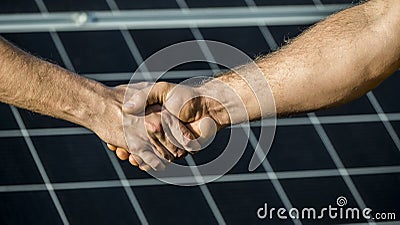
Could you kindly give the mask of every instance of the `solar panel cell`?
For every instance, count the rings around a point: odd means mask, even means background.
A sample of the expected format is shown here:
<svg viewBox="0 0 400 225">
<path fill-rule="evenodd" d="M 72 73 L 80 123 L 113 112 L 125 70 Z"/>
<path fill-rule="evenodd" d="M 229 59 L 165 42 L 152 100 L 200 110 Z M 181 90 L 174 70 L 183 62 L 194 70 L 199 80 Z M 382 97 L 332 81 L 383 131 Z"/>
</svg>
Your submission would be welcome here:
<svg viewBox="0 0 400 225">
<path fill-rule="evenodd" d="M 38 171 L 31 155 L 28 148 L 25 143 L 24 138 L 0 138 L 0 178 L 1 176 L 0 183 L 2 185 L 29 184 L 35 183 L 35 184 L 43 182 Z"/>
<path fill-rule="evenodd" d="M 0 218 L 0 224 L 28 224 L 37 225 L 50 224 L 59 225 L 63 224 L 61 220 L 58 216 L 56 209 L 53 204 L 48 192 L 42 191 L 38 191 L 34 192 L 20 192 L 0 193 L 0 211 L 1 209 Z"/>
<path fill-rule="evenodd" d="M 90 181 L 99 180 L 113 180 L 118 178 L 109 160 L 107 155 L 98 138 L 93 135 L 71 135 L 69 136 L 34 137 L 32 139 L 37 149 L 39 155 L 51 181 L 56 182 Z"/>
</svg>

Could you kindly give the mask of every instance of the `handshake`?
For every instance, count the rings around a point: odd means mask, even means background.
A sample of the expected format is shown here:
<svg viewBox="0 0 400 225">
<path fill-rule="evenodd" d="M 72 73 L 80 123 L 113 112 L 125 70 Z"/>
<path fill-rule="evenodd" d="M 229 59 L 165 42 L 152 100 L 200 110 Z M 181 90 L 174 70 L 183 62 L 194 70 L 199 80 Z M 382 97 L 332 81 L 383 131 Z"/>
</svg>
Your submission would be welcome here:
<svg viewBox="0 0 400 225">
<path fill-rule="evenodd" d="M 126 144 L 119 144 L 124 142 L 106 138 L 101 138 L 108 141 L 107 145 L 110 150 L 115 151 L 118 158 L 129 161 L 132 165 L 137 166 L 142 170 L 147 171 L 151 169 L 156 170 L 163 170 L 169 162 L 185 157 L 189 153 L 194 153 L 205 147 L 218 130 L 231 124 L 233 119 L 238 123 L 247 119 L 247 114 L 239 110 L 242 104 L 235 105 L 233 100 L 235 99 L 234 94 L 222 81 L 210 80 L 197 86 L 176 84 L 164 82 L 153 83 L 145 82 L 118 86 L 113 89 L 121 97 L 124 92 L 124 100 L 122 105 L 120 114 L 123 119 L 122 126 Z M 242 114 L 244 119 L 237 115 L 232 117 L 230 111 Z"/>
<path fill-rule="evenodd" d="M 266 90 L 268 85 L 263 78 L 252 84 L 234 72 L 213 79 L 194 81 L 195 85 L 179 84 L 164 82 L 151 83 L 145 82 L 118 86 L 112 89 L 112 96 L 115 107 L 107 105 L 105 118 L 100 118 L 102 125 L 91 128 L 100 138 L 106 142 L 109 149 L 116 152 L 117 157 L 123 160 L 129 159 L 130 163 L 145 171 L 154 170 L 159 171 L 165 169 L 168 163 L 184 157 L 189 153 L 196 153 L 208 145 L 218 130 L 230 125 L 246 122 L 260 118 L 275 111 L 275 108 L 271 92 Z M 109 109 L 117 112 L 110 115 L 107 113 Z M 259 99 L 267 102 L 267 104 L 260 104 Z M 115 121 L 115 118 L 122 118 L 122 121 Z M 109 123 L 109 126 L 104 126 L 104 122 Z M 255 89 L 261 90 L 256 93 Z"/>
</svg>

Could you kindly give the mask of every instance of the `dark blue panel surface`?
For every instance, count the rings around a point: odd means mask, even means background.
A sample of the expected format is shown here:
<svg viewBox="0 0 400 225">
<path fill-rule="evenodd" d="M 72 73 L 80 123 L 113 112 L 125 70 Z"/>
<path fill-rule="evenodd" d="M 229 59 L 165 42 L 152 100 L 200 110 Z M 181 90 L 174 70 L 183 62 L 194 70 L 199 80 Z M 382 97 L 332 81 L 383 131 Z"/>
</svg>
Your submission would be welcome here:
<svg viewBox="0 0 400 225">
<path fill-rule="evenodd" d="M 15 34 L 3 34 L 2 36 L 9 41 L 18 47 L 38 57 L 59 65 L 64 67 L 64 65 L 56 47 L 49 33 L 17 33 Z"/>
<path fill-rule="evenodd" d="M 138 187 L 133 188 L 133 190 L 136 194 L 147 217 L 149 224 L 169 224 L 173 225 L 178 224 L 197 224 L 201 225 L 206 224 L 218 224 L 201 192 L 199 187 L 182 187 L 168 185 L 164 186 Z"/>
<path fill-rule="evenodd" d="M 78 73 L 96 73 L 119 72 L 132 72 L 136 69 L 136 64 L 132 55 L 122 36 L 120 31 L 93 31 L 89 32 L 66 32 L 60 33 L 60 37 L 75 68 Z"/>
<path fill-rule="evenodd" d="M 270 206 L 273 206 L 277 208 L 284 207 L 272 185 L 269 181 L 255 181 L 249 182 L 243 181 L 241 182 L 233 182 L 213 183 L 208 186 L 227 224 L 239 225 L 246 224 L 293 224 L 291 220 L 280 220 L 275 216 L 272 220 L 268 219 L 262 220 L 257 217 L 257 210 L 266 203 Z"/>
<path fill-rule="evenodd" d="M 382 123 L 366 123 L 362 124 L 351 124 L 329 125 L 324 125 L 325 129 L 341 159 L 346 167 L 361 167 L 372 166 L 395 165 L 400 165 L 400 152 L 395 145 Z"/>
<path fill-rule="evenodd" d="M 233 140 L 230 140 L 231 136 L 230 135 L 231 130 L 236 133 L 240 133 L 243 140 L 247 143 L 247 135 L 243 132 L 242 128 L 227 128 L 219 131 L 210 145 L 193 156 L 194 159 L 197 165 L 205 164 L 212 161 L 218 157 L 223 153 L 232 155 L 233 154 L 228 152 L 243 152 L 243 154 L 238 161 L 232 168 L 229 172 L 230 174 L 243 173 L 248 173 L 249 171 L 248 169 L 250 161 L 254 153 L 254 151 L 250 144 L 244 144 L 244 149 L 239 149 L 239 146 L 231 145 L 228 149 L 228 142 Z M 265 172 L 261 165 L 254 172 Z"/>
<path fill-rule="evenodd" d="M 0 13 L 30 13 L 39 12 L 39 11 L 35 3 L 35 1 L 17 0 L 2 0 L 0 9 Z"/>
<path fill-rule="evenodd" d="M 128 162 L 128 160 L 124 161 L 119 160 L 120 162 L 120 164 L 125 174 L 128 179 L 136 179 L 147 178 L 156 179 L 147 173 L 140 170 L 139 168 L 135 167 Z"/>
<path fill-rule="evenodd" d="M 307 29 L 308 26 L 300 25 L 291 25 L 289 26 L 272 26 L 268 27 L 275 41 L 277 42 L 278 46 L 282 46 L 286 44 L 287 41 L 297 36 Z"/>
<path fill-rule="evenodd" d="M 322 208 L 328 208 L 330 204 L 333 207 L 339 208 L 336 203 L 338 197 L 342 196 L 347 199 L 347 205 L 343 208 L 348 207 L 353 208 L 358 206 L 351 193 L 344 182 L 340 177 L 324 177 L 322 178 L 294 179 L 284 180 L 280 181 L 289 198 L 292 203 L 294 208 L 300 209 L 300 213 L 303 208 L 314 208 L 318 214 L 316 215 L 321 215 Z M 315 219 L 306 219 L 302 220 L 302 224 L 318 224 L 318 225 L 347 223 L 351 223 L 360 222 L 358 223 L 366 222 L 366 220 L 360 218 L 359 220 L 355 219 L 345 219 L 347 218 L 340 219 L 339 215 L 335 218 L 330 218 L 327 211 L 325 211 L 323 218 L 317 220 Z"/>
<path fill-rule="evenodd" d="M 206 1 L 190 0 L 186 0 L 187 5 L 191 8 L 196 8 L 201 7 L 199 8 L 208 7 L 206 8 L 215 7 L 245 7 L 247 6 L 245 0 L 239 0 L 221 1 Z"/>
<path fill-rule="evenodd" d="M 260 6 L 277 5 L 302 5 L 307 4 L 312 5 L 314 4 L 313 0 L 254 0 L 255 3 Z"/>
<path fill-rule="evenodd" d="M 18 109 L 22 118 L 26 128 L 49 128 L 70 127 L 78 127 L 78 125 L 62 120 L 47 116 L 36 113 L 26 110 L 22 109 Z"/>
<path fill-rule="evenodd" d="M 41 177 L 29 150 L 23 138 L 0 138 L 0 184 L 4 185 L 19 184 L 23 184 L 42 183 L 43 181 Z"/>
<path fill-rule="evenodd" d="M 360 0 L 359 0 L 321 0 L 322 3 L 327 4 L 353 4 L 351 3 L 356 4 L 360 2 Z"/>
<path fill-rule="evenodd" d="M 92 189 L 70 190 L 57 191 L 60 201 L 71 224 L 102 224 L 106 225 L 113 224 L 140 224 L 140 223 L 132 206 L 128 199 L 126 194 L 123 188 L 110 188 L 104 189 L 100 188 L 98 189 Z"/>
<path fill-rule="evenodd" d="M 63 224 L 55 207 L 47 191 L 36 191 L 34 192 L 12 192 L 0 193 L 0 224 L 14 224 L 12 225 L 21 224 L 28 224 L 37 225 L 50 224 L 59 225 Z"/>
<path fill-rule="evenodd" d="M 400 135 L 400 122 L 398 121 L 394 121 L 396 122 L 391 122 L 392 126 L 394 127 L 395 131 L 399 137 Z"/>
<path fill-rule="evenodd" d="M 84 135 L 78 136 L 72 135 L 70 136 L 60 136 L 38 137 L 33 137 L 32 139 L 38 151 L 39 155 L 51 181 L 55 182 L 102 180 L 109 180 L 118 179 L 113 167 L 99 139 L 93 135 Z"/>
<path fill-rule="evenodd" d="M 104 10 L 109 10 L 106 0 L 93 0 L 89 1 L 71 0 L 63 0 L 57 1 L 47 0 L 43 0 L 46 6 L 49 11 L 83 11 Z"/>
<path fill-rule="evenodd" d="M 392 174 L 367 175 L 359 176 L 353 176 L 352 178 L 356 186 L 364 200 L 367 207 L 373 210 L 371 214 L 372 216 L 376 213 L 396 213 L 396 220 L 399 221 L 400 211 L 399 205 L 400 193 L 398 190 L 400 183 L 400 173 L 394 173 Z M 376 221 L 382 221 L 381 219 Z"/>
<path fill-rule="evenodd" d="M 335 166 L 320 138 L 313 127 L 313 126 L 287 126 L 283 127 L 277 127 L 274 142 L 268 154 L 268 159 L 275 171 L 292 171 L 301 170 L 324 169 L 334 169 Z M 259 129 L 254 129 L 257 136 L 259 135 Z"/>
<path fill-rule="evenodd" d="M 373 91 L 374 94 L 384 111 L 384 112 L 391 113 L 396 113 L 400 112 L 399 95 L 400 97 L 400 71 L 398 71 L 392 75 Z"/>
<path fill-rule="evenodd" d="M 191 41 L 195 39 L 189 29 L 164 29 L 162 30 L 135 30 L 131 31 L 132 36 L 134 39 L 142 57 L 144 61 L 150 56 L 159 51 L 165 48 L 178 43 L 186 41 Z M 205 63 L 197 63 L 193 62 L 193 63 L 182 65 L 174 69 L 176 70 L 205 69 L 209 69 L 209 66 Z M 149 69 L 153 70 L 152 68 Z"/>
<path fill-rule="evenodd" d="M 0 129 L 4 130 L 9 129 L 18 129 L 18 126 L 12 113 L 10 109 L 9 105 L 1 103 L 0 104 Z"/>
<path fill-rule="evenodd" d="M 163 9 L 176 8 L 180 8 L 175 0 L 134 0 L 136 1 L 128 0 L 115 0 L 119 8 L 119 9 L 123 10 L 140 9 Z"/>
<path fill-rule="evenodd" d="M 258 27 L 237 27 L 233 28 L 204 28 L 200 30 L 203 35 L 204 39 L 209 40 L 219 41 L 233 46 L 234 47 L 239 49 L 244 52 L 252 58 L 268 53 L 270 51 L 269 47 L 264 38 Z"/>
<path fill-rule="evenodd" d="M 162 30 L 132 30 L 131 33 L 144 60 L 158 51 L 177 43 L 187 41 L 194 40 L 193 36 L 189 29 L 166 29 Z"/>
<path fill-rule="evenodd" d="M 340 115 L 349 115 L 370 114 L 375 114 L 376 112 L 372 106 L 370 102 L 366 96 L 363 96 L 363 97 L 340 106 L 324 110 L 317 111 L 316 114 L 321 116 Z"/>
<path fill-rule="evenodd" d="M 205 196 L 199 187 L 178 187 L 164 184 L 125 161 L 117 160 L 128 180 L 136 185 L 132 189 L 149 224 L 218 224 L 214 214 L 220 212 L 227 224 L 294 224 L 290 219 L 280 220 L 275 216 L 272 221 L 258 219 L 256 211 L 266 203 L 271 207 L 283 207 L 281 197 L 287 194 L 293 207 L 325 207 L 336 204 L 337 197 L 344 196 L 348 199 L 348 206 L 353 207 L 357 206 L 350 192 L 340 176 L 301 178 L 307 175 L 323 176 L 326 169 L 334 173 L 335 166 L 320 138 L 312 125 L 292 125 L 278 127 L 273 145 L 268 155 L 269 162 L 281 179 L 285 175 L 296 176 L 297 179 L 274 180 L 274 186 L 267 177 L 274 179 L 273 173 L 266 174 L 262 165 L 254 173 L 248 171 L 248 164 L 255 150 L 248 144 L 241 160 L 235 165 L 228 176 L 207 185 L 212 195 Z M 70 224 L 141 224 L 123 187 L 81 188 L 87 185 L 95 185 L 99 181 L 103 184 L 119 185 L 118 177 L 100 140 L 94 135 L 53 136 L 49 135 L 31 137 L 51 182 L 63 182 L 55 185 L 57 195 Z M 357 167 L 356 171 L 367 173 L 363 175 L 351 176 L 365 203 L 375 211 L 395 211 L 399 216 L 398 201 L 399 172 L 397 167 L 386 166 L 400 166 L 400 153 L 382 123 L 364 123 L 323 125 L 336 151 L 346 167 Z M 16 188 L 28 189 L 31 184 L 42 184 L 43 182 L 23 137 L 1 137 L 0 142 L 0 224 L 61 224 L 59 216 L 47 191 L 9 192 L 16 187 L 4 185 L 24 185 Z M 118 72 L 131 73 L 138 67 L 129 48 L 119 30 L 82 32 L 76 31 L 58 33 L 67 54 L 78 73 L 101 73 L 103 78 L 109 78 L 103 83 L 109 86 L 124 84 L 127 80 L 111 80 Z M 252 57 L 260 56 L 271 51 L 258 27 L 218 27 L 199 29 L 204 38 L 224 42 L 240 49 Z M 129 31 L 140 53 L 137 57 L 145 59 L 160 49 L 182 41 L 194 40 L 191 29 L 146 29 Z M 3 34 L 7 40 L 35 55 L 64 66 L 59 53 L 49 33 Z M 398 101 L 399 77 L 397 72 L 373 92 L 386 114 L 400 112 Z M 109 10 L 108 3 L 113 4 L 113 0 L 77 1 L 64 0 L 58 1 L 44 0 L 49 12 L 64 11 L 82 11 Z M 180 8 L 175 0 L 115 0 L 116 5 L 122 10 L 150 10 Z M 317 112 L 320 116 L 343 115 L 377 114 L 366 97 L 362 98 L 339 108 Z M 70 123 L 35 114 L 24 110 L 19 110 L 27 129 L 77 127 Z M 214 141 L 208 148 L 192 156 L 196 163 L 205 163 L 217 157 L 224 148 L 229 138 L 229 129 L 223 129 L 216 137 Z M 279 46 L 298 35 L 309 26 L 272 26 L 268 27 Z M 247 7 L 253 0 L 215 1 L 184 0 L 190 8 L 219 7 Z M 35 1 L 6 0 L 1 3 L 0 13 L 27 12 L 38 12 Z M 21 136 L 17 133 L 6 131 L 18 128 L 8 105 L 0 104 L 0 127 L 2 135 Z M 256 6 L 299 5 L 313 5 L 320 1 L 306 0 L 255 0 Z M 202 69 L 207 74 L 211 74 L 209 65 L 194 63 L 174 68 L 180 70 L 193 70 Z M 326 218 L 318 221 L 302 220 L 302 224 L 324 224 L 358 222 L 366 221 L 331 220 Z M 325 4 L 358 2 L 349 0 L 321 0 Z M 400 121 L 390 121 L 396 132 L 400 135 Z M 217 208 L 212 208 L 206 201 L 207 196 L 210 202 L 215 201 Z M 392 170 L 390 174 L 376 174 L 382 170 Z M 257 137 L 260 128 L 252 128 Z M 282 183 L 284 193 L 279 189 L 278 182 Z M 257 180 L 247 180 L 256 174 Z M 226 182 L 222 179 L 232 179 L 236 181 Z M 46 134 L 47 130 L 34 130 Z M 65 186 L 72 190 L 59 190 Z M 169 81 L 179 82 L 181 78 Z M 396 113 L 389 116 L 396 119 Z M 181 159 L 180 164 L 188 164 Z M 302 175 L 303 170 L 309 171 Z"/>
</svg>

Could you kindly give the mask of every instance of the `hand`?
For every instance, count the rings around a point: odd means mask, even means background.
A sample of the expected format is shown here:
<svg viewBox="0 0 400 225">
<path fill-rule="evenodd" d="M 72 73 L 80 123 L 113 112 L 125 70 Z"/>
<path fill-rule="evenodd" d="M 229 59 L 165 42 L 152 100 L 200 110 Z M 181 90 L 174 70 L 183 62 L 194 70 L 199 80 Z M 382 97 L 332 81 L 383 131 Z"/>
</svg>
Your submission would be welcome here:
<svg viewBox="0 0 400 225">
<path fill-rule="evenodd" d="M 107 144 L 109 149 L 115 151 L 118 157 L 123 160 L 129 159 L 130 163 L 135 166 L 139 166 L 142 170 L 147 170 L 151 168 L 156 169 L 163 169 L 165 165 L 156 166 L 156 167 L 146 164 L 146 160 L 143 159 L 143 154 L 152 161 L 155 156 L 151 154 L 146 149 L 150 149 L 161 158 L 171 161 L 186 155 L 186 151 L 176 147 L 175 145 L 171 143 L 162 128 L 161 115 L 165 115 L 165 117 L 170 118 L 173 116 L 167 111 L 161 111 L 161 106 L 157 105 L 154 105 L 147 108 L 144 116 L 137 116 L 126 113 L 123 112 L 124 118 L 123 122 L 128 145 L 123 145 Z M 121 91 L 133 94 L 150 85 L 147 83 L 143 82 L 138 84 L 123 85 L 114 89 L 117 91 Z M 178 126 L 180 130 L 184 131 L 184 135 L 189 139 L 194 139 L 196 132 L 193 134 L 184 126 L 179 122 L 169 126 Z M 136 153 L 144 150 L 142 157 Z M 128 151 L 124 149 L 130 149 Z M 172 151 L 175 154 L 171 154 Z"/>
<path fill-rule="evenodd" d="M 140 169 L 147 171 L 150 169 L 159 170 L 163 169 L 167 162 L 163 158 L 170 160 L 174 159 L 173 158 L 169 151 L 165 150 L 155 142 L 156 138 L 152 136 L 150 139 L 147 130 L 155 130 L 160 129 L 161 125 L 160 119 L 161 115 L 160 106 L 153 106 L 148 108 L 145 117 L 143 116 L 125 115 L 125 123 L 128 124 L 130 134 L 127 138 L 131 141 L 132 145 L 128 145 L 125 140 L 124 129 L 122 118 L 123 114 L 122 109 L 122 104 L 127 85 L 123 85 L 109 90 L 108 94 L 105 100 L 107 104 L 107 108 L 95 116 L 98 117 L 93 121 L 99 121 L 90 128 L 105 142 L 112 144 L 107 144 L 110 149 L 116 151 L 117 156 L 123 160 L 129 159 L 132 165 L 139 166 Z M 185 153 L 182 151 L 176 151 L 179 152 Z"/>
<path fill-rule="evenodd" d="M 124 104 L 123 111 L 132 114 L 139 114 L 152 105 L 157 104 L 161 104 L 175 117 L 184 123 L 185 126 L 180 126 L 176 125 L 179 121 L 166 117 L 164 122 L 169 126 L 164 126 L 170 131 L 166 131 L 167 135 L 175 144 L 192 153 L 197 151 L 220 129 L 230 124 L 230 119 L 228 114 L 223 105 L 211 98 L 205 96 L 207 91 L 204 87 L 193 87 L 163 82 L 154 83 L 154 86 L 144 88 L 137 92 Z M 197 137 L 196 141 L 186 135 L 186 128 Z M 172 148 L 167 148 L 174 156 L 178 153 Z M 161 145 L 169 145 L 160 139 Z M 180 131 L 184 135 L 179 135 Z M 142 99 L 148 99 L 145 101 Z"/>
</svg>

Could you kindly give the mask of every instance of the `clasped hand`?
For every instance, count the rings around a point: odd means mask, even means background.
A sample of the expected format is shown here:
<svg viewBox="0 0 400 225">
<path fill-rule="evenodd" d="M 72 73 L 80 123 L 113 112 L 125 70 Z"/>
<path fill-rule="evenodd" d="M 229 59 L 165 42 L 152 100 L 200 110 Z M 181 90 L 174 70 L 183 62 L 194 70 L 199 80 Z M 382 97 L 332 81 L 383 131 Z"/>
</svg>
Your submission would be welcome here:
<svg viewBox="0 0 400 225">
<path fill-rule="evenodd" d="M 190 153 L 194 153 L 202 149 L 202 146 L 220 129 L 228 124 L 224 110 L 218 103 L 211 99 L 204 97 L 204 89 L 200 87 L 192 87 L 163 82 L 155 83 L 142 82 L 140 83 L 118 86 L 119 89 L 123 88 L 126 91 L 124 104 L 122 108 L 123 120 L 123 126 L 125 135 L 126 147 L 122 147 L 111 144 L 107 144 L 109 149 L 116 152 L 117 157 L 123 160 L 128 160 L 132 165 L 136 166 L 145 171 L 152 170 L 163 170 L 169 162 L 183 157 Z"/>
</svg>

